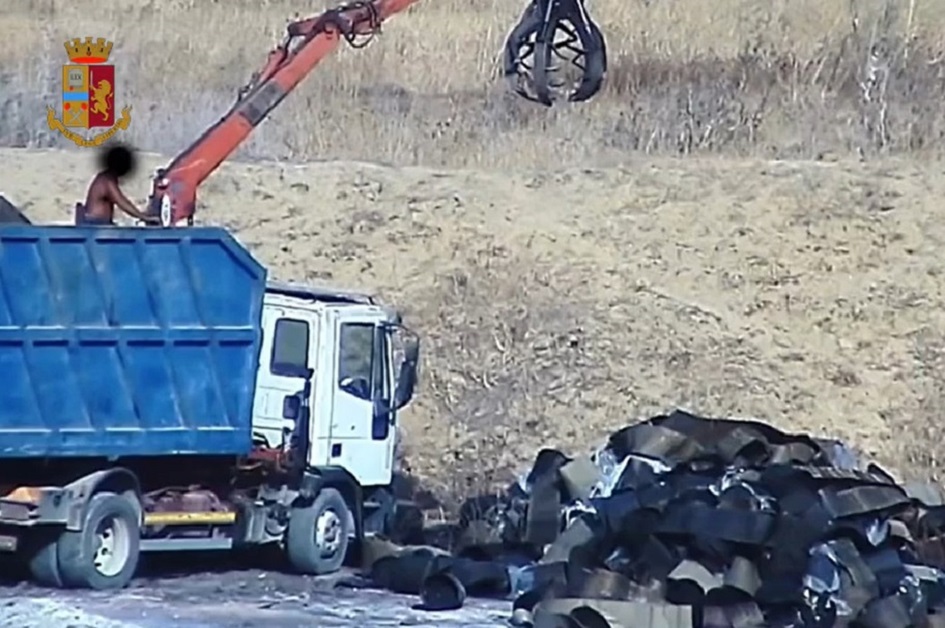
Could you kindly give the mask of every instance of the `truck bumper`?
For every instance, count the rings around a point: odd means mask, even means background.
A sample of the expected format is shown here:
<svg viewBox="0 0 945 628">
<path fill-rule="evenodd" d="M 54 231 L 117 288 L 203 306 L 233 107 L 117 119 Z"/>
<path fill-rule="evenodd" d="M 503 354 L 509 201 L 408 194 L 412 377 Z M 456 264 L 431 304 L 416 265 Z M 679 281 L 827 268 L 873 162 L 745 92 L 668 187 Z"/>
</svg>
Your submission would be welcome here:
<svg viewBox="0 0 945 628">
<path fill-rule="evenodd" d="M 36 522 L 38 509 L 35 504 L 27 503 L 6 499 L 0 499 L 0 553 L 13 553 L 17 551 L 20 545 L 20 540 L 24 533 Z"/>
<path fill-rule="evenodd" d="M 31 525 L 35 520 L 38 513 L 38 509 L 36 504 L 5 499 L 0 498 L 0 525 Z"/>
<path fill-rule="evenodd" d="M 30 489 L 28 495 L 14 493 L 0 498 L 0 554 L 15 552 L 19 549 L 21 538 L 35 526 L 49 524 L 66 524 L 68 519 L 68 506 L 71 502 L 67 497 L 66 491 L 56 487 Z"/>
<path fill-rule="evenodd" d="M 21 495 L 13 494 L 0 498 L 0 526 L 30 527 L 41 524 L 65 524 L 68 519 L 70 499 L 64 489 L 56 487 L 46 487 L 30 489 L 28 495 Z"/>
<path fill-rule="evenodd" d="M 11 554 L 20 548 L 20 534 L 13 534 L 0 528 L 0 554 Z"/>
</svg>

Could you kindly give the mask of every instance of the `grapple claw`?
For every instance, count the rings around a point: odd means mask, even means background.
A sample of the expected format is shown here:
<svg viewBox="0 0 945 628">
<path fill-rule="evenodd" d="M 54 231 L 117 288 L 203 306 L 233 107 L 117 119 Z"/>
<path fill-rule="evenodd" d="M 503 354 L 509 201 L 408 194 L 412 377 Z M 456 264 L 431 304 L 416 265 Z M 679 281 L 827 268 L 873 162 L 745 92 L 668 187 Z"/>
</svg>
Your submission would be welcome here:
<svg viewBox="0 0 945 628">
<path fill-rule="evenodd" d="M 589 100 L 599 91 L 605 78 L 607 62 L 605 41 L 599 27 L 589 16 L 582 0 L 531 0 L 519 21 L 506 40 L 504 55 L 504 74 L 515 92 L 526 99 L 549 106 L 562 98 L 574 102 Z"/>
</svg>

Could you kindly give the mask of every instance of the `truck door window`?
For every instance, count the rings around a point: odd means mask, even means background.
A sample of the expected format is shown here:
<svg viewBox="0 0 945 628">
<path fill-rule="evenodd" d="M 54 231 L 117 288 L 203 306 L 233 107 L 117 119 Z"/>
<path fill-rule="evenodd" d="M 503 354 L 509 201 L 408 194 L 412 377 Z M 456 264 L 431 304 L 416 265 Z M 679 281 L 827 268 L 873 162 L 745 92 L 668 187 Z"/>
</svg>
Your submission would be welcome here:
<svg viewBox="0 0 945 628">
<path fill-rule="evenodd" d="M 270 365 L 270 372 L 275 375 L 294 377 L 303 377 L 307 374 L 309 349 L 309 325 L 306 321 L 288 318 L 279 318 L 275 324 Z"/>
<path fill-rule="evenodd" d="M 371 400 L 374 368 L 374 325 L 369 323 L 343 323 L 340 328 L 339 351 L 338 385 L 340 389 L 360 399 Z"/>
</svg>

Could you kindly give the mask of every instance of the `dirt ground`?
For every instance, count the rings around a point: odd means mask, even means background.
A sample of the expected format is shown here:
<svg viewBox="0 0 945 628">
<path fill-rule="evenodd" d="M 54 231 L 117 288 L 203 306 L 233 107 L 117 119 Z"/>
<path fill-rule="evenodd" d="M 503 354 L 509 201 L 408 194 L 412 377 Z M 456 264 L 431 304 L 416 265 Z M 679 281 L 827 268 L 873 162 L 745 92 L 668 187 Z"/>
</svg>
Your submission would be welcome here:
<svg viewBox="0 0 945 628">
<path fill-rule="evenodd" d="M 219 556 L 200 554 L 187 561 L 162 557 L 145 560 L 138 577 L 123 591 L 52 591 L 20 582 L 6 572 L 0 578 L 0 628 L 47 628 L 51 626 L 77 628 L 247 628 L 258 626 L 277 628 L 295 628 L 302 626 L 337 628 L 412 626 L 419 628 L 494 628 L 508 625 L 511 603 L 495 600 L 469 600 L 460 611 L 433 612 L 416 609 L 419 599 L 415 596 L 398 595 L 376 590 L 357 590 L 335 585 L 352 574 L 347 570 L 335 576 L 316 578 L 292 575 L 268 569 L 247 568 L 246 564 Z"/>
<path fill-rule="evenodd" d="M 407 465 L 440 497 L 481 490 L 487 482 L 525 466 L 541 445 L 560 445 L 573 452 L 588 447 L 628 421 L 677 406 L 710 415 L 756 416 L 785 429 L 842 437 L 897 472 L 926 476 L 939 474 L 945 350 L 941 245 L 945 236 L 940 204 L 945 188 L 941 164 L 891 160 L 797 162 L 712 158 L 632 160 L 619 169 L 572 169 L 538 174 L 394 168 L 358 163 L 227 165 L 203 187 L 198 222 L 228 227 L 280 278 L 367 288 L 400 307 L 424 339 L 421 390 L 413 407 L 402 416 Z M 92 167 L 91 153 L 0 150 L 0 190 L 38 222 L 68 222 L 72 203 L 81 197 Z M 153 156 L 127 189 L 138 202 L 145 200 L 148 172 L 162 160 Z"/>
</svg>

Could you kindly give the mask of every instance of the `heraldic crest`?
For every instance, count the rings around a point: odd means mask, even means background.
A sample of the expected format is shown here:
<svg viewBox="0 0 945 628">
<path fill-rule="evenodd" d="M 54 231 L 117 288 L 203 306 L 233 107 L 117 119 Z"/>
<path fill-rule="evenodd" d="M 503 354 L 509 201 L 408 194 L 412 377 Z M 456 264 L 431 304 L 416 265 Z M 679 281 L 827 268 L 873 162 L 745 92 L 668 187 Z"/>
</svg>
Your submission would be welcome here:
<svg viewBox="0 0 945 628">
<path fill-rule="evenodd" d="M 101 145 L 120 130 L 126 129 L 130 122 L 131 107 L 127 106 L 122 109 L 120 117 L 116 119 L 115 100 L 115 66 L 106 64 L 111 53 L 113 43 L 101 37 L 93 41 L 91 37 L 86 37 L 84 41 L 78 38 L 64 43 L 70 63 L 62 67 L 62 96 L 61 119 L 57 118 L 55 107 L 47 107 L 47 119 L 50 130 L 59 132 L 79 146 L 92 147 Z M 92 137 L 85 137 L 70 129 L 84 129 L 88 131 L 100 128 L 108 129 Z"/>
</svg>

